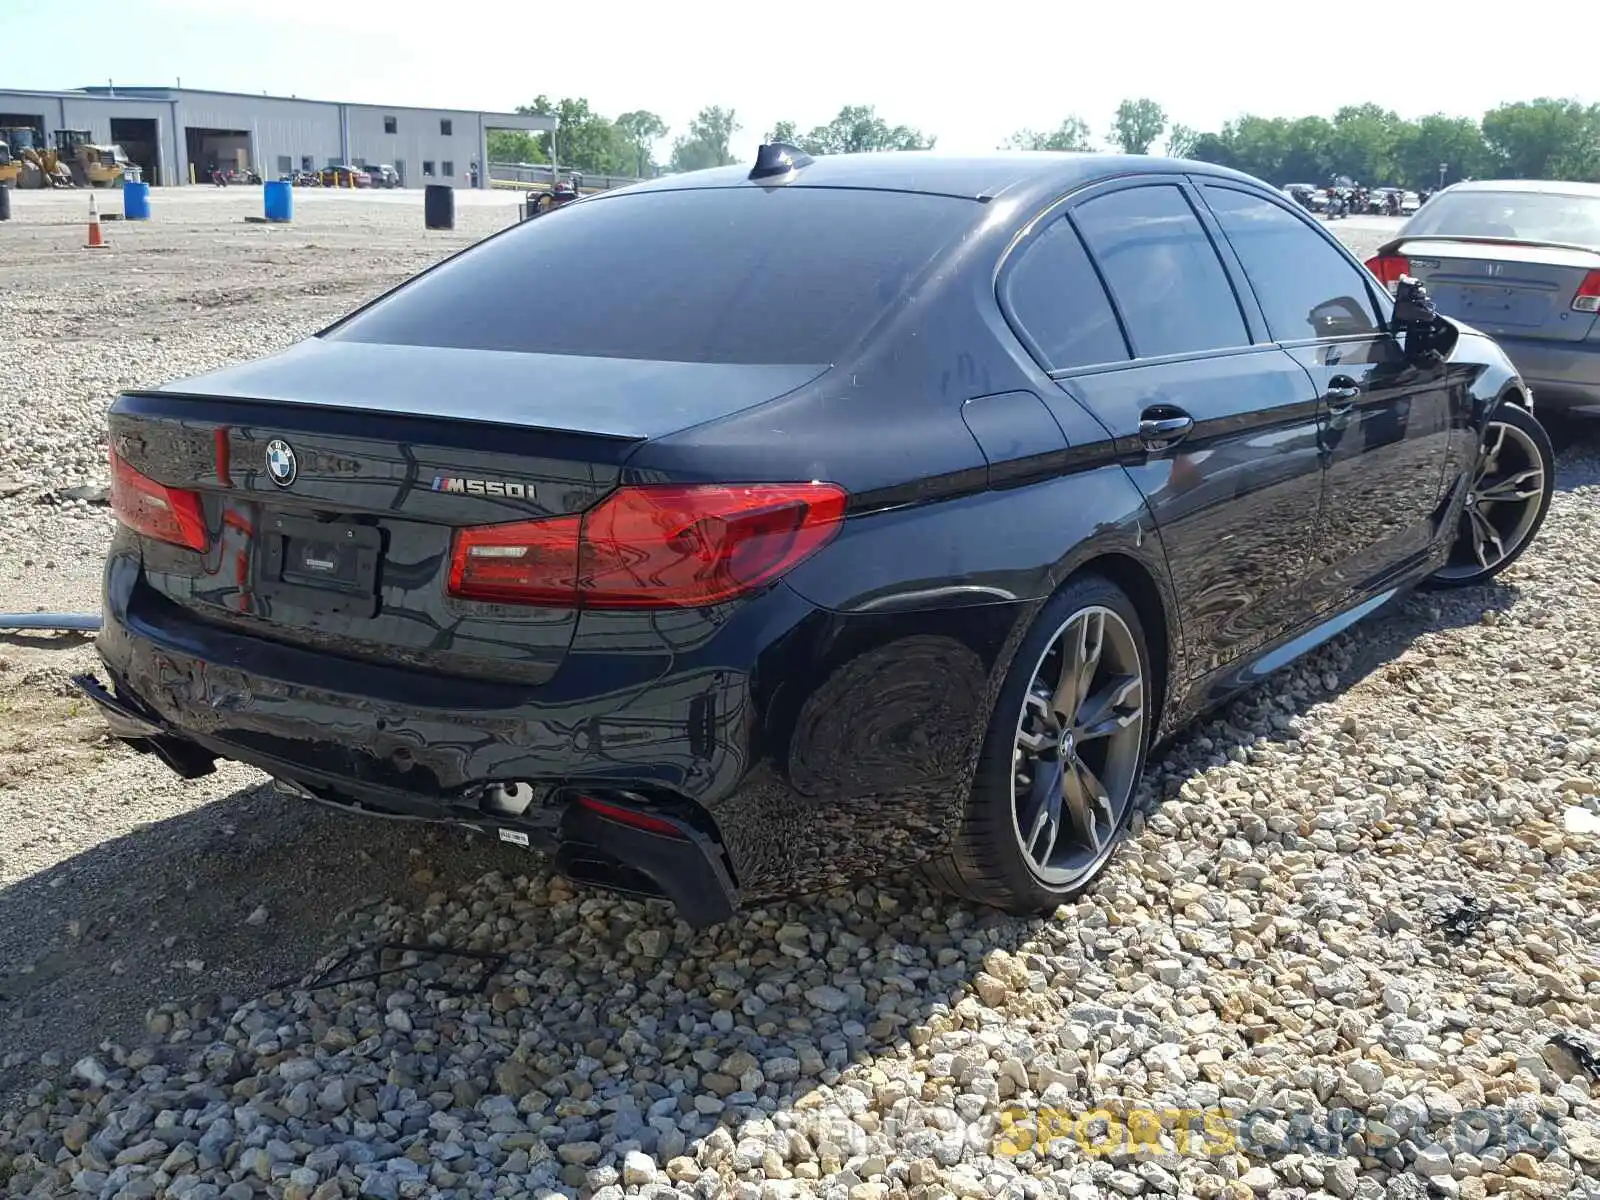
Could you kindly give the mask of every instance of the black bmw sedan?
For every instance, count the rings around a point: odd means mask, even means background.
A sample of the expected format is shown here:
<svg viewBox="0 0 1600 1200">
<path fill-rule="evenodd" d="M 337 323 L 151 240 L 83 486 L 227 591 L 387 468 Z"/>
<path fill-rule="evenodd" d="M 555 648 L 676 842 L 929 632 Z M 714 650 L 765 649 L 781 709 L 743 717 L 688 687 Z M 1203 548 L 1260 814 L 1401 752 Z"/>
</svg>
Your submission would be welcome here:
<svg viewBox="0 0 1600 1200">
<path fill-rule="evenodd" d="M 1047 910 L 1097 876 L 1129 816 L 1150 750 L 1194 716 L 1417 586 L 1480 585 L 1523 553 L 1543 519 L 1553 486 L 1550 449 L 1520 378 L 1491 340 L 1439 315 L 1409 278 L 1392 295 L 1296 204 L 1256 179 L 1202 164 L 1143 157 L 1035 154 L 970 158 L 908 153 L 819 158 L 768 145 L 755 164 L 681 175 L 582 200 L 466 249 L 285 353 L 114 401 L 109 424 L 117 534 L 106 565 L 102 676 L 80 679 L 119 736 L 190 777 L 227 758 L 259 766 L 297 795 L 353 811 L 462 823 L 550 852 L 575 880 L 672 899 L 695 925 L 725 918 L 739 901 L 819 888 L 914 863 L 957 894 L 1015 911 Z"/>
</svg>

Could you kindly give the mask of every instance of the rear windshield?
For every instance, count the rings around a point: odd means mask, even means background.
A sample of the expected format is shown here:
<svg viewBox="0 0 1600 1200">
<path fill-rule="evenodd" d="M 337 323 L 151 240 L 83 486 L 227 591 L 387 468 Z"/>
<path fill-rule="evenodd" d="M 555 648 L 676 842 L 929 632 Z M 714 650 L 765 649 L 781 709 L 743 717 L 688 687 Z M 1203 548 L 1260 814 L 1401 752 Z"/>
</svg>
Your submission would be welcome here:
<svg viewBox="0 0 1600 1200">
<path fill-rule="evenodd" d="M 905 291 L 912 279 L 982 215 L 975 202 L 943 196 L 858 190 L 737 187 L 627 194 L 587 200 L 533 219 L 410 282 L 325 334 L 332 339 L 424 346 L 707 363 L 831 364 Z"/>
<path fill-rule="evenodd" d="M 1600 245 L 1600 198 L 1550 193 L 1484 191 L 1444 192 L 1422 207 L 1402 231 L 1402 235 L 1452 235 L 1511 238 L 1534 241 Z"/>
</svg>

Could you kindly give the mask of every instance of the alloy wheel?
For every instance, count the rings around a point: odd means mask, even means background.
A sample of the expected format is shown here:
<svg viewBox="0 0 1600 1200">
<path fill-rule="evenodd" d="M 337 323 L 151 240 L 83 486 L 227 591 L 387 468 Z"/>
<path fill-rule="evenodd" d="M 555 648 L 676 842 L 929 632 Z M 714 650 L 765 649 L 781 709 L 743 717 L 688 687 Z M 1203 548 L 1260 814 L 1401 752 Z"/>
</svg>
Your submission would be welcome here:
<svg viewBox="0 0 1600 1200">
<path fill-rule="evenodd" d="M 1090 873 L 1109 852 L 1137 785 L 1144 735 L 1145 705 L 1144 669 L 1136 639 L 1123 619 L 1108 607 L 1090 606 L 1075 612 L 1054 635 L 1035 668 L 1018 722 L 1013 759 L 1012 792 L 1013 828 L 1030 871 L 1050 888 L 1064 888 Z"/>
<path fill-rule="evenodd" d="M 1509 422 L 1493 421 L 1487 427 L 1483 454 L 1463 506 L 1458 535 L 1448 563 L 1437 574 L 1442 580 L 1464 581 L 1491 571 L 1518 552 L 1538 524 L 1546 486 L 1545 467 L 1538 447 L 1528 432 Z"/>
</svg>

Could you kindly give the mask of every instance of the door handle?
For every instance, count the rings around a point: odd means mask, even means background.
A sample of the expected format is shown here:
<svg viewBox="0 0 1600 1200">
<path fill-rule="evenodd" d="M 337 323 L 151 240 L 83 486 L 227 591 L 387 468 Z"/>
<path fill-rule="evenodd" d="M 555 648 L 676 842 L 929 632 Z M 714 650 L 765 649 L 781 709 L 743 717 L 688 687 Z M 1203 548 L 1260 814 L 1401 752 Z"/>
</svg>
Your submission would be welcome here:
<svg viewBox="0 0 1600 1200">
<path fill-rule="evenodd" d="M 1329 386 L 1323 397 L 1328 403 L 1334 415 L 1345 415 L 1351 410 L 1361 394 L 1361 389 L 1354 379 L 1344 375 L 1336 375 L 1329 382 Z"/>
<path fill-rule="evenodd" d="M 1172 406 L 1163 405 L 1145 410 L 1139 421 L 1138 434 L 1141 441 L 1151 450 L 1164 449 L 1183 439 L 1193 429 L 1194 421 L 1190 415 Z"/>
</svg>

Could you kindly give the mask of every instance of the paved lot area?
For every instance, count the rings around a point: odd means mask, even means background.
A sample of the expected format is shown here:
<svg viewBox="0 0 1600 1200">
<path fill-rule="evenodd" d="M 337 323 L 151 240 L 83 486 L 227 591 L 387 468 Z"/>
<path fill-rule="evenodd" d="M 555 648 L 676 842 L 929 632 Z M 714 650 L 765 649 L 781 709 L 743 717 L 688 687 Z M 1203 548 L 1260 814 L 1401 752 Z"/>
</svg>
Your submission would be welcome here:
<svg viewBox="0 0 1600 1200">
<path fill-rule="evenodd" d="M 192 785 L 108 742 L 64 681 L 93 662 L 81 638 L 0 638 L 0 1102 L 0 1190 L 40 1194 L 309 1197 L 676 1191 L 741 1199 L 1129 1195 L 1576 1195 L 1600 1169 L 1592 1072 L 1580 1046 L 1597 1019 L 1600 774 L 1600 434 L 1564 430 L 1558 494 L 1538 547 L 1496 587 L 1415 599 L 1276 677 L 1183 737 L 1154 767 L 1132 840 L 1096 891 L 1050 921 L 1018 922 L 947 903 L 906 878 L 757 911 L 695 937 L 658 906 L 574 893 L 537 859 L 460 835 L 333 817 L 278 798 L 242 767 Z M 82 251 L 83 193 L 17 196 L 0 317 L 0 609 L 93 609 L 110 517 L 68 489 L 104 485 L 103 412 L 112 394 L 277 349 L 515 216 L 515 197 L 462 192 L 456 232 L 424 232 L 418 194 L 297 193 L 293 226 L 254 226 L 258 190 L 156 191 L 156 222 L 107 225 L 111 251 Z M 1091 1154 L 1070 1120 L 1097 1105 L 1125 1121 L 1149 1110 L 1266 1111 L 1251 1143 L 1184 1153 L 1170 1129 L 1152 1151 Z M 439 992 L 471 963 L 420 961 L 383 980 L 304 991 L 289 987 L 344 950 L 398 937 L 509 955 L 483 996 Z M 1356 217 L 1334 227 L 1362 255 L 1397 223 Z M 1032 1142 L 1039 1118 L 1002 1134 L 1016 1105 L 1061 1115 L 1063 1137 Z M 1456 1123 L 1464 1109 L 1484 1114 L 1499 1140 Z"/>
</svg>

